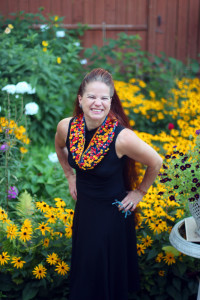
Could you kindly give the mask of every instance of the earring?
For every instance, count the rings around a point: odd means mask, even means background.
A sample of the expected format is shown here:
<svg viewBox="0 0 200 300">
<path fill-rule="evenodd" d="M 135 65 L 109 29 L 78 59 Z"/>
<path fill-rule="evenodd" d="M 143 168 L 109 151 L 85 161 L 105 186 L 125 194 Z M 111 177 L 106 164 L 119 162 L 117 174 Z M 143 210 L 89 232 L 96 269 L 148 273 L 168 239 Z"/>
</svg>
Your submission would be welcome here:
<svg viewBox="0 0 200 300">
<path fill-rule="evenodd" d="M 82 106 L 79 102 L 79 106 L 81 110 L 82 108 Z"/>
</svg>

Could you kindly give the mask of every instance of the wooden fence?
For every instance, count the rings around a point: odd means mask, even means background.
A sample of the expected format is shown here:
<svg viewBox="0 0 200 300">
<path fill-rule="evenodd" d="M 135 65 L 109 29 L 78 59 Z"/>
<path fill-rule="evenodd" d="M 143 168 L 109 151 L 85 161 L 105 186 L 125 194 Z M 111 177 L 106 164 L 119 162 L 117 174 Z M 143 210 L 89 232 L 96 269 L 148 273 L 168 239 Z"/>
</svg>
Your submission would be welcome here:
<svg viewBox="0 0 200 300">
<path fill-rule="evenodd" d="M 116 38 L 118 33 L 122 31 L 128 34 L 138 34 L 142 37 L 141 45 L 143 49 L 157 55 L 162 51 L 167 55 L 185 61 L 189 58 L 197 58 L 200 51 L 200 0 L 0 0 L 0 13 L 4 15 L 14 12 L 22 10 L 33 13 L 38 12 L 38 7 L 44 7 L 44 14 L 49 13 L 55 15 L 64 16 L 64 26 L 68 28 L 75 28 L 77 23 L 89 24 L 90 28 L 84 35 L 83 44 L 86 48 L 95 44 L 99 46 L 103 45 L 103 38 Z"/>
</svg>

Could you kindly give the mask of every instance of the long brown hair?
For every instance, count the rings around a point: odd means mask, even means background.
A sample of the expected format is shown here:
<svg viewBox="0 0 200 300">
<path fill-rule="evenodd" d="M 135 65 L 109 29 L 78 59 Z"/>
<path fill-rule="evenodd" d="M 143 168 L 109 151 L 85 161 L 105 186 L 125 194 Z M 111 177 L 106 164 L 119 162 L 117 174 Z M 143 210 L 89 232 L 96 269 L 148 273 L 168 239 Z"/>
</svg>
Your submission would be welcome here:
<svg viewBox="0 0 200 300">
<path fill-rule="evenodd" d="M 127 115 L 125 113 L 118 95 L 114 87 L 114 83 L 112 77 L 112 75 L 107 71 L 103 69 L 99 68 L 95 69 L 94 69 L 89 73 L 85 76 L 79 88 L 77 95 L 76 102 L 75 100 L 74 116 L 78 116 L 79 115 L 83 112 L 79 105 L 79 102 L 78 95 L 83 96 L 84 93 L 87 85 L 88 84 L 96 81 L 105 83 L 110 89 L 110 96 L 112 97 L 111 106 L 110 110 L 109 115 L 111 118 L 117 118 L 120 124 L 125 127 L 131 129 Z M 135 161 L 132 159 L 128 157 L 126 161 L 126 164 L 124 170 L 124 176 L 126 188 L 127 190 L 131 190 L 136 187 L 138 178 L 138 175 L 136 169 Z"/>
</svg>

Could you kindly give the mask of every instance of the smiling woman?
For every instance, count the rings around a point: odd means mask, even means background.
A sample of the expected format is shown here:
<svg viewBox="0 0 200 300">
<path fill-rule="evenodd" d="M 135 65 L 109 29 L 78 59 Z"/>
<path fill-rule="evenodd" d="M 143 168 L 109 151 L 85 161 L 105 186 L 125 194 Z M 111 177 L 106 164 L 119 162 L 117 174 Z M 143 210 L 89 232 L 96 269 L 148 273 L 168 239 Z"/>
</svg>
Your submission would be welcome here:
<svg viewBox="0 0 200 300">
<path fill-rule="evenodd" d="M 135 133 L 130 130 L 129 122 L 125 114 L 118 96 L 115 90 L 111 74 L 102 69 L 93 69 L 83 80 L 79 88 L 75 104 L 74 118 L 67 118 L 59 122 L 55 139 L 55 145 L 58 158 L 68 181 L 71 195 L 76 202 L 73 224 L 71 268 L 70 273 L 70 300 L 128 300 L 128 292 L 133 292 L 139 290 L 139 282 L 136 241 L 134 221 L 134 210 L 152 184 L 158 173 L 162 163 L 162 159 L 152 148 L 137 137 Z M 135 160 L 147 166 L 146 172 L 142 181 L 138 187 L 137 183 L 137 176 L 135 166 Z"/>
</svg>

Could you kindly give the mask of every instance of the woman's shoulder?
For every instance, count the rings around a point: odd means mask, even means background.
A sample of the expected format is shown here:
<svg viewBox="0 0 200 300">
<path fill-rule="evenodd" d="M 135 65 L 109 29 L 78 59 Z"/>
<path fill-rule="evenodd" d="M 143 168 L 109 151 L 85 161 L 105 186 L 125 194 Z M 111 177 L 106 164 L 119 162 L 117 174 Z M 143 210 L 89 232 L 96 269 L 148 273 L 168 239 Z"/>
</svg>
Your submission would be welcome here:
<svg viewBox="0 0 200 300">
<path fill-rule="evenodd" d="M 121 157 L 123 156 L 125 151 L 123 151 L 129 147 L 129 145 L 136 144 L 138 142 L 138 138 L 136 134 L 130 129 L 125 127 L 123 127 L 121 131 L 119 133 L 117 137 L 116 144 L 116 150 L 117 152 L 119 157 Z"/>
<path fill-rule="evenodd" d="M 60 121 L 59 122 L 57 126 L 57 133 L 59 137 L 65 141 L 66 141 L 67 136 L 68 132 L 69 124 L 72 118 L 73 117 L 67 117 L 69 118 L 65 118 Z"/>
</svg>

